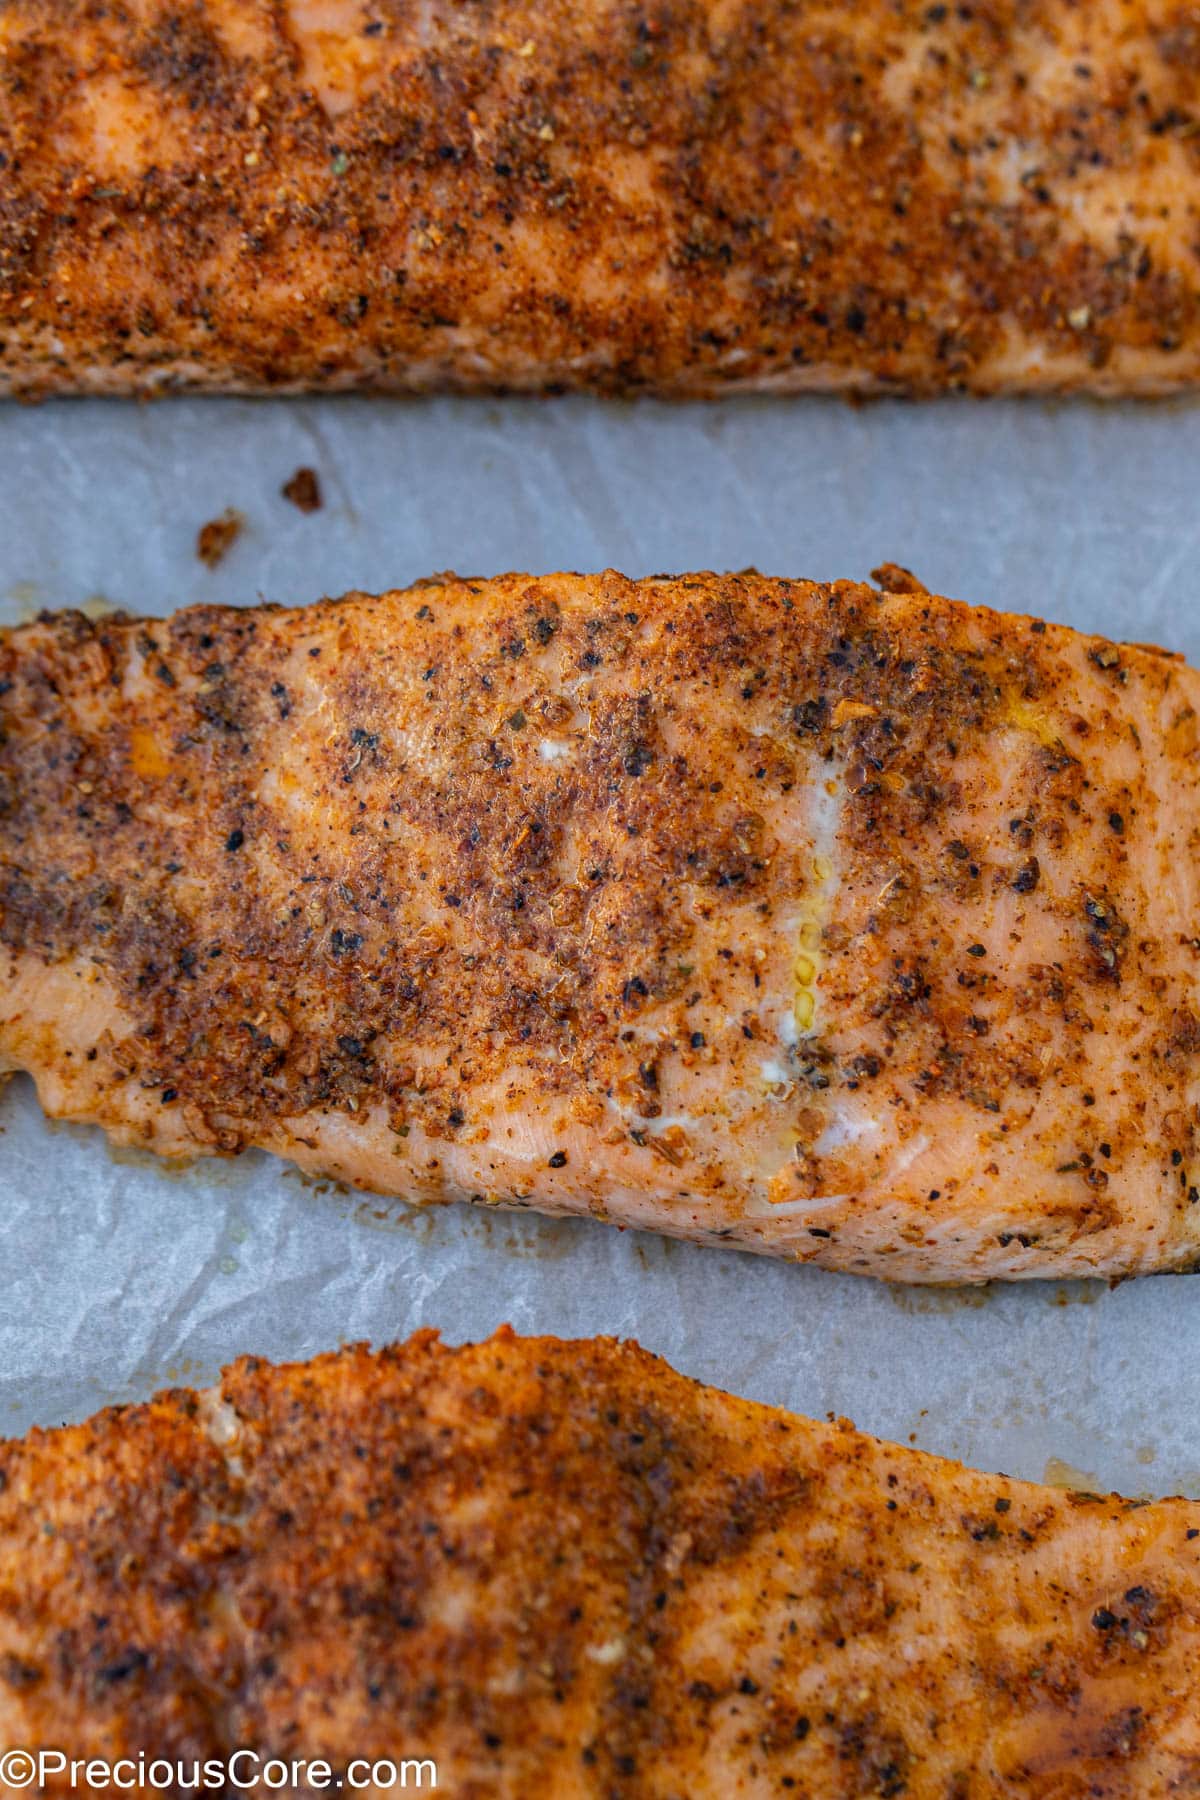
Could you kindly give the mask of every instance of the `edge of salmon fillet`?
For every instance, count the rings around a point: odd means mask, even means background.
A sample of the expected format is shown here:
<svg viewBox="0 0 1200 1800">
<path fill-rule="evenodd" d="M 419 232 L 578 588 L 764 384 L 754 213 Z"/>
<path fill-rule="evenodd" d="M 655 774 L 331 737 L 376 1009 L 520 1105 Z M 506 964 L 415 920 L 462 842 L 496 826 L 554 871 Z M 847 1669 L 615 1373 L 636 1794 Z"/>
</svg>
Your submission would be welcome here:
<svg viewBox="0 0 1200 1800">
<path fill-rule="evenodd" d="M 1146 1503 L 1032 1486 L 738 1399 L 685 1379 L 631 1343 L 515 1338 L 507 1328 L 485 1343 L 449 1351 L 431 1331 L 374 1354 L 361 1345 L 282 1367 L 243 1357 L 207 1395 L 180 1388 L 0 1447 L 0 1741 L 101 1757 L 217 1758 L 240 1746 L 285 1759 L 434 1758 L 440 1790 L 457 1796 L 578 1795 L 853 1795 L 1122 1795 L 1188 1791 L 1200 1768 L 1200 1505 L 1179 1499 Z"/>
<path fill-rule="evenodd" d="M 389 9 L 347 0 L 290 0 L 274 9 L 237 0 L 147 1 L 134 12 L 51 0 L 9 0 L 1 26 L 0 386 L 13 393 L 345 389 L 562 389 L 709 395 L 730 391 L 897 392 L 1063 390 L 1152 395 L 1196 386 L 1200 366 L 1197 90 L 1200 38 L 1187 6 L 1034 0 L 981 7 L 810 6 L 683 0 L 652 15 L 609 1 Z"/>
<path fill-rule="evenodd" d="M 1195 998 L 1200 902 L 1200 679 L 1179 658 L 941 599 L 891 567 L 874 587 L 704 574 L 631 582 L 616 574 L 455 578 L 298 609 L 198 607 L 163 621 L 50 615 L 0 636 L 0 1057 L 35 1074 L 44 1108 L 171 1156 L 261 1145 L 313 1172 L 414 1199 L 466 1198 L 592 1216 L 860 1272 L 930 1281 L 1122 1273 L 1193 1265 L 1200 1248 L 1200 1018 Z"/>
</svg>

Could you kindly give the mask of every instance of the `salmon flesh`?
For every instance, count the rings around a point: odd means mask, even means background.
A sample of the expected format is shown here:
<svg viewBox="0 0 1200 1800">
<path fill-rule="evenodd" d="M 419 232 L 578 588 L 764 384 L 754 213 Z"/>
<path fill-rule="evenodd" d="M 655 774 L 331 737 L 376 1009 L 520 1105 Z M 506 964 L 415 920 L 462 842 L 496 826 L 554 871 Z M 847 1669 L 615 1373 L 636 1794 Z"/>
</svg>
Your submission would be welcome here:
<svg viewBox="0 0 1200 1800">
<path fill-rule="evenodd" d="M 678 0 L 652 7 L 625 0 L 130 0 L 7 0 L 0 12 L 0 390 L 30 395 L 59 391 L 588 388 L 613 392 L 1059 390 L 1141 394 L 1195 387 L 1200 376 L 1200 14 L 1177 0 L 1006 0 L 945 6 L 917 0 Z"/>
<path fill-rule="evenodd" d="M 302 1773 L 284 1792 L 310 1793 L 303 1771 L 316 1762 L 361 1788 L 364 1764 L 426 1763 L 408 1782 L 464 1800 L 679 1800 L 908 1796 L 908 1800 L 1161 1796 L 1194 1792 L 1200 1768 L 1200 1504 L 1179 1500 L 1139 1503 L 1028 1485 L 740 1400 L 686 1380 L 632 1344 L 512 1337 L 452 1352 L 428 1332 L 373 1356 L 360 1346 L 287 1367 L 244 1358 L 206 1395 L 182 1390 L 0 1447 L 0 1740 L 77 1759 L 154 1757 L 189 1771 L 243 1748 Z M 75 1792 L 51 1762 L 43 1794 Z"/>
<path fill-rule="evenodd" d="M 297 610 L 197 608 L 162 621 L 49 615 L 0 636 L 0 1058 L 34 1076 L 45 1110 L 171 1157 L 264 1146 L 309 1171 L 410 1200 L 462 1199 L 585 1216 L 897 1279 L 968 1283 L 997 1277 L 1105 1275 L 1193 1266 L 1200 1251 L 1200 725 L 1200 679 L 1178 657 L 936 598 L 893 570 L 891 589 L 738 576 L 442 578 L 375 598 L 358 594 Z"/>
</svg>

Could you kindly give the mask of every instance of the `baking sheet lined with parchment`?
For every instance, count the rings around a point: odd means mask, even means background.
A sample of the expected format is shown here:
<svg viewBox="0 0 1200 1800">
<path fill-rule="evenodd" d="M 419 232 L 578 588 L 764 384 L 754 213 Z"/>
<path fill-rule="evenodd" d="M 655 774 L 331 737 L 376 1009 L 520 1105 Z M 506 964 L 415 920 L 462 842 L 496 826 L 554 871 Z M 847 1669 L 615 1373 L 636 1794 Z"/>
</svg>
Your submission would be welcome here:
<svg viewBox="0 0 1200 1800">
<path fill-rule="evenodd" d="M 616 566 L 631 574 L 754 565 L 774 574 L 863 577 L 882 560 L 902 562 L 938 591 L 1200 656 L 1200 405 L 879 404 L 856 410 L 832 401 L 732 401 L 705 407 L 558 401 L 322 401 L 60 402 L 33 409 L 0 406 L 0 623 L 59 605 L 162 613 L 196 601 L 299 603 L 354 587 L 381 590 L 447 567 L 470 574 Z M 867 1430 L 1011 1473 L 1147 1492 L 1200 1492 L 1200 1277 L 956 1291 L 900 1289 L 596 1226 L 465 1208 L 424 1211 L 310 1182 L 262 1155 L 168 1170 L 142 1154 L 110 1152 L 98 1131 L 46 1123 L 23 1077 L 0 1096 L 0 1434 L 57 1423 L 173 1383 L 202 1384 L 237 1353 L 298 1358 L 358 1337 L 382 1342 L 431 1323 L 453 1341 L 481 1336 L 506 1319 L 522 1331 L 631 1334 L 691 1375 L 814 1415 L 846 1414 Z M 233 508 L 241 529 L 215 569 L 197 559 L 196 532 Z M 305 514 L 279 492 L 299 467 L 316 471 L 324 504 Z"/>
</svg>

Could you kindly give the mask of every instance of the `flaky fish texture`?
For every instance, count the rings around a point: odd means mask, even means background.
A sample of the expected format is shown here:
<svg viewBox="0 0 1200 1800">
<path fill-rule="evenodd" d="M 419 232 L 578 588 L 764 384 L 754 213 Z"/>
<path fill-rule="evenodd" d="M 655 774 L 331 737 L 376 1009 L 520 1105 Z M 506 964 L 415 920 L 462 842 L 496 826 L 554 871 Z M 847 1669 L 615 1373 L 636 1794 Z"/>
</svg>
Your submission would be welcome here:
<svg viewBox="0 0 1200 1800">
<path fill-rule="evenodd" d="M 1176 0 L 994 0 L 962 6 L 891 0 L 674 0 L 659 7 L 630 0 L 135 0 L 9 0 L 0 11 L 0 389 L 29 395 L 62 390 L 567 388 L 712 395 L 729 389 L 883 391 L 1074 389 L 1153 394 L 1196 385 L 1200 367 L 1200 11 Z"/>
<path fill-rule="evenodd" d="M 0 1447 L 0 1737 L 5 1745 L 115 1761 L 144 1753 L 185 1768 L 243 1749 L 289 1764 L 319 1762 L 362 1787 L 363 1763 L 426 1761 L 450 1800 L 573 1800 L 908 1796 L 910 1800 L 985 1800 L 992 1796 L 1130 1800 L 1194 1792 L 1200 1775 L 1200 1505 L 1175 1499 L 1145 1504 L 1028 1485 L 733 1398 L 684 1379 L 634 1345 L 497 1337 L 453 1352 L 427 1332 L 374 1356 L 361 1346 L 287 1367 L 244 1358 L 205 1396 L 183 1390 Z"/>
<path fill-rule="evenodd" d="M 45 1109 L 171 1156 L 260 1145 L 319 1173 L 413 1200 L 457 1198 L 583 1215 L 895 1278 L 948 1282 L 1189 1267 L 1199 1254 L 1200 678 L 1175 657 L 913 592 L 714 574 L 634 582 L 612 574 L 434 581 L 376 598 L 357 594 L 298 610 L 197 608 L 162 621 L 51 615 L 0 636 L 0 1059 L 33 1074 Z"/>
</svg>

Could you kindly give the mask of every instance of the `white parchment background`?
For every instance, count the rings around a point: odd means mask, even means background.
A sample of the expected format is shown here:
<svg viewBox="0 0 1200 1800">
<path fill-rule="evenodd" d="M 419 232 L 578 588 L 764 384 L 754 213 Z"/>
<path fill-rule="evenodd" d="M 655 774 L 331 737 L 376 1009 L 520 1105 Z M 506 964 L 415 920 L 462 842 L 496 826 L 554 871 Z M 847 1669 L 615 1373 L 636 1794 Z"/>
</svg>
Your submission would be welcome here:
<svg viewBox="0 0 1200 1800">
<path fill-rule="evenodd" d="M 112 604 L 157 614 L 196 600 L 300 602 L 355 586 L 382 589 L 446 567 L 466 573 L 616 566 L 631 574 L 754 565 L 775 574 L 861 577 L 885 558 L 905 563 L 939 591 L 1183 650 L 1200 662 L 1200 408 L 958 403 L 850 409 L 836 402 L 732 402 L 704 408 L 564 402 L 351 401 L 60 403 L 29 410 L 0 405 L 0 622 L 47 606 Z M 586 1225 L 455 1209 L 424 1213 L 310 1184 L 262 1156 L 167 1173 L 146 1157 L 111 1154 L 96 1131 L 46 1125 L 24 1079 L 0 1097 L 0 1434 L 65 1420 L 171 1382 L 205 1382 L 235 1353 L 299 1357 L 359 1336 L 379 1342 L 434 1323 L 452 1340 L 481 1335 L 506 1318 L 523 1331 L 632 1333 L 690 1374 L 815 1415 L 845 1413 L 873 1432 L 1036 1479 L 1055 1458 L 1096 1482 L 1134 1492 L 1200 1492 L 1200 1278 L 1149 1279 L 1120 1286 L 1040 1284 L 960 1294 L 898 1289 Z M 196 528 L 231 504 L 245 514 L 246 532 L 216 573 L 194 559 Z M 278 489 L 301 463 L 319 471 L 326 506 L 303 518 Z"/>
</svg>

